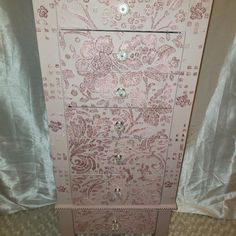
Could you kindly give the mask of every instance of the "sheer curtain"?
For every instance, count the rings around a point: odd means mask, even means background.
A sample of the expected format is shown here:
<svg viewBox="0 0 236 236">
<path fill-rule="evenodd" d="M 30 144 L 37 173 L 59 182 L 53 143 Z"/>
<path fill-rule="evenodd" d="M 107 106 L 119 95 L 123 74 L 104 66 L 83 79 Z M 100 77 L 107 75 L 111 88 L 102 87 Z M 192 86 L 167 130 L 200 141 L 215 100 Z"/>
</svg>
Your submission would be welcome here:
<svg viewBox="0 0 236 236">
<path fill-rule="evenodd" d="M 37 49 L 31 0 L 0 0 L 0 212 L 14 212 L 19 210 L 47 205 L 55 202 L 55 186 L 50 155 L 45 111 Z M 235 156 L 236 114 L 235 97 L 236 85 L 235 81 L 236 75 L 236 40 L 234 40 L 236 25 L 236 0 L 215 0 L 203 62 L 197 94 L 193 112 L 178 196 L 179 211 L 203 214 L 223 218 L 236 218 L 236 171 Z"/>
<path fill-rule="evenodd" d="M 186 212 L 197 213 L 219 218 L 236 219 L 236 116 L 236 33 L 236 1 L 221 1 L 219 0 L 214 2 L 213 11 L 209 31 L 203 62 L 191 123 L 187 146 L 186 149 L 178 194 L 178 203 L 179 211 Z"/>
<path fill-rule="evenodd" d="M 55 201 L 55 187 L 49 149 L 49 145 L 45 112 L 45 108 L 42 90 L 42 84 L 37 49 L 31 0 L 23 0 L 19 1 L 7 0 L 0 0 L 0 212 L 7 212 L 9 213 L 24 209 L 38 207 L 56 202 Z"/>
</svg>

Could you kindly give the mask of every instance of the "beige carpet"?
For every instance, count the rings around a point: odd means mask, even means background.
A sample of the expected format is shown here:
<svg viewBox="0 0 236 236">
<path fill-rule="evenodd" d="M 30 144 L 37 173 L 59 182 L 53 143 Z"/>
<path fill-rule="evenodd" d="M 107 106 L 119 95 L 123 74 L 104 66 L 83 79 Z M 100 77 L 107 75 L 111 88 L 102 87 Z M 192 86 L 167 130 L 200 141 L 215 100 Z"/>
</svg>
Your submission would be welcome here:
<svg viewBox="0 0 236 236">
<path fill-rule="evenodd" d="M 57 226 L 58 222 L 58 218 L 53 206 L 49 206 L 38 209 L 21 212 L 10 215 L 0 215 L 0 236 L 59 236 L 58 228 Z M 173 213 L 171 221 L 169 236 L 236 236 L 236 221 L 220 220 L 204 216 L 182 213 Z"/>
</svg>

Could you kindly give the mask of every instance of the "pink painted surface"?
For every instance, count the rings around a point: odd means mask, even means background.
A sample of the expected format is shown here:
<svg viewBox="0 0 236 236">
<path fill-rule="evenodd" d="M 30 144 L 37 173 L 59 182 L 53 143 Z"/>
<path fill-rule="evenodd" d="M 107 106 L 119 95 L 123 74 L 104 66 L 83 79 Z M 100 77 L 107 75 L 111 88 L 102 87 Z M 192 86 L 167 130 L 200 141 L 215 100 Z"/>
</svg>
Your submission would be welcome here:
<svg viewBox="0 0 236 236">
<path fill-rule="evenodd" d="M 142 177 L 145 173 L 152 174 L 156 174 L 156 172 L 161 172 L 165 168 L 165 164 L 168 141 L 167 137 L 159 140 L 159 136 L 152 136 L 154 137 L 143 139 L 136 138 L 128 139 L 88 139 L 81 137 L 76 139 L 76 138 L 70 140 L 70 165 L 72 174 L 81 175 L 98 175 L 100 174 L 108 176 L 112 174 L 120 175 L 124 175 L 129 178 L 137 176 Z"/>
<path fill-rule="evenodd" d="M 73 0 L 69 1 L 63 0 L 59 2 L 58 10 L 59 22 L 60 27 L 69 27 L 87 29 L 126 30 L 161 31 L 159 30 L 182 31 L 185 27 L 186 22 L 189 10 L 190 11 L 189 0 L 166 0 L 162 1 L 152 0 L 86 0 L 83 1 Z M 122 14 L 119 10 L 119 7 L 124 3 L 128 5 L 128 10 L 126 14 Z"/>
<path fill-rule="evenodd" d="M 140 228 L 145 233 L 149 231 L 154 232 L 152 228 L 147 229 L 148 225 L 139 220 L 144 218 L 146 222 L 156 222 L 156 216 L 144 217 L 128 211 L 120 215 L 119 210 L 104 211 L 99 209 L 95 215 L 102 213 L 102 217 L 93 218 L 94 224 L 88 225 L 88 220 L 94 216 L 91 212 L 84 213 L 81 208 L 90 208 L 139 208 L 152 207 L 158 209 L 162 206 L 173 207 L 175 200 L 190 117 L 211 8 L 213 0 L 123 0 L 33 0 L 45 98 L 48 115 L 52 157 L 54 162 L 54 172 L 57 184 L 58 196 L 57 207 L 79 208 L 67 221 L 73 221 L 75 232 L 93 232 L 95 224 L 106 233 L 113 233 L 110 222 L 111 213 L 119 215 L 121 224 L 118 232 L 130 233 Z M 166 234 L 170 214 L 159 213 L 160 217 L 157 222 L 157 234 Z M 118 12 L 121 3 L 127 4 L 125 15 Z M 117 60 L 118 52 L 125 52 L 126 60 Z M 122 162 L 118 164 L 114 159 L 118 153 L 122 155 Z M 116 122 L 123 122 L 123 126 L 118 132 Z M 174 33 L 157 33 L 158 30 L 176 31 Z M 112 30 L 128 30 L 133 32 L 116 32 Z M 117 88 L 122 95 L 117 96 Z M 70 236 L 75 236 L 70 232 Z"/>
<path fill-rule="evenodd" d="M 103 107 L 151 107 L 168 108 L 173 107 L 174 98 L 178 79 L 177 74 L 179 70 L 183 47 L 184 34 L 162 34 L 158 33 L 150 34 L 138 34 L 133 32 L 129 33 L 116 32 L 91 32 L 71 30 L 64 30 L 60 32 L 60 44 L 61 66 L 64 82 L 64 90 L 65 102 L 74 106 Z M 118 52 L 125 52 L 128 59 L 121 61 L 117 57 Z M 125 97 L 120 97 L 116 95 L 116 90 L 119 88 L 125 89 Z"/>
<path fill-rule="evenodd" d="M 107 176 L 99 175 L 72 175 L 72 197 L 74 205 L 81 205 L 85 206 L 90 205 L 96 206 L 117 205 L 144 205 L 142 206 L 149 205 L 157 206 L 160 204 L 161 194 L 161 184 L 162 178 L 161 173 L 156 173 L 155 175 L 147 174 L 144 176 L 128 179 L 124 176 L 118 175 Z M 119 192 L 115 191 L 119 188 Z"/>
<path fill-rule="evenodd" d="M 107 138 L 137 138 L 141 139 L 150 138 L 153 136 L 157 136 L 168 137 L 171 121 L 172 109 L 139 108 L 84 108 L 84 107 L 77 109 L 67 107 L 65 114 L 67 125 L 67 129 L 68 141 L 70 144 L 70 140 L 84 138 L 96 139 Z M 122 124 L 118 125 L 117 121 L 118 122 L 123 122 Z"/>
<path fill-rule="evenodd" d="M 156 223 L 157 217 L 157 212 L 154 210 L 118 210 L 114 211 L 110 210 L 83 210 L 79 211 L 75 210 L 73 213 L 75 220 L 76 224 L 74 226 L 76 233 L 104 233 L 104 234 L 108 232 L 113 233 L 125 233 L 129 234 L 133 233 L 140 234 L 150 234 L 155 232 Z"/>
</svg>

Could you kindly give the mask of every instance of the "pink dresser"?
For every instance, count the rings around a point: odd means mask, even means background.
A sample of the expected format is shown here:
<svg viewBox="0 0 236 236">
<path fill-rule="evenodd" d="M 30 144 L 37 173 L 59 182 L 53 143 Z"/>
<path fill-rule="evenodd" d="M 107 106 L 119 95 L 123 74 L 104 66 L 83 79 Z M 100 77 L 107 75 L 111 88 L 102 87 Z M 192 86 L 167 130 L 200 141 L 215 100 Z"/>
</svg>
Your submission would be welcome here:
<svg viewBox="0 0 236 236">
<path fill-rule="evenodd" d="M 176 195 L 189 122 L 212 4 L 212 0 L 33 0 L 34 12 L 45 97 L 48 115 L 52 156 L 57 187 L 57 207 L 59 211 L 62 236 L 87 235 L 110 235 L 115 234 L 168 236 L 168 226 L 172 209 L 176 209 Z"/>
</svg>

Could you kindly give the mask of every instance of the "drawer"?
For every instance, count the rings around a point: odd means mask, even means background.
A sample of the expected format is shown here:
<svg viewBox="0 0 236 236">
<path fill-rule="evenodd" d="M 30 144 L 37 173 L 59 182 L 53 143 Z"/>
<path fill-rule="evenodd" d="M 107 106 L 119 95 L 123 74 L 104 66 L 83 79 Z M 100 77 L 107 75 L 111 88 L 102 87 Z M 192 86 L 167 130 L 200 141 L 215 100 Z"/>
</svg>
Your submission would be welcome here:
<svg viewBox="0 0 236 236">
<path fill-rule="evenodd" d="M 59 26 L 62 28 L 70 28 L 110 30 L 155 31 L 181 31 L 185 29 L 189 11 L 189 0 L 165 0 L 161 1 L 151 0 L 91 0 L 82 1 L 74 0 L 62 0 L 57 3 L 57 7 Z"/>
<path fill-rule="evenodd" d="M 169 133 L 172 115 L 172 109 L 138 108 L 140 109 L 134 108 L 83 108 L 85 107 L 73 109 L 75 108 L 66 107 L 65 118 L 66 116 L 67 130 L 67 134 L 70 145 L 78 141 L 82 137 L 86 139 L 121 138 L 137 138 L 144 139 L 149 138 L 160 135 L 163 135 L 168 137 Z"/>
<path fill-rule="evenodd" d="M 64 95 L 66 104 L 72 104 L 78 107 L 84 106 L 89 107 L 150 107 L 169 108 L 173 106 L 182 54 L 184 37 L 182 34 L 146 33 L 147 34 L 130 32 L 122 33 L 112 32 L 60 31 L 60 43 L 61 71 L 64 84 Z"/>
<path fill-rule="evenodd" d="M 133 174 L 131 170 L 127 168 L 125 173 L 122 175 L 77 175 L 71 174 L 72 192 L 72 200 L 74 205 L 81 206 L 90 206 L 94 207 L 111 206 L 147 206 L 155 207 L 159 205 L 161 200 L 161 193 L 164 177 L 164 172 L 165 168 L 160 169 L 154 163 L 151 165 L 141 165 L 137 173 Z"/>
<path fill-rule="evenodd" d="M 117 139 L 119 140 L 105 139 L 100 140 L 92 139 L 85 139 L 81 138 L 75 141 L 69 140 L 69 147 L 70 165 L 71 173 L 77 175 L 117 175 L 124 176 L 126 179 L 133 178 L 141 179 L 142 176 L 141 169 L 148 169 L 152 172 L 160 172 L 164 169 L 165 165 L 168 143 L 169 140 L 165 137 L 161 136 L 154 136 L 146 139 L 140 139 L 136 138 L 132 139 Z"/>
<path fill-rule="evenodd" d="M 127 234 L 135 233 L 136 234 L 154 234 L 155 230 L 157 218 L 157 210 L 73 210 L 74 226 L 74 230 L 76 235 L 85 234 L 115 234 L 117 233 L 122 234 L 126 233 Z"/>
</svg>

